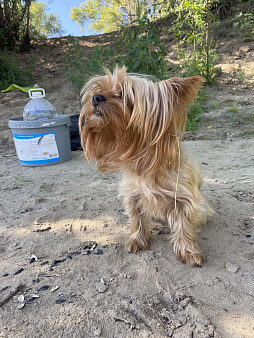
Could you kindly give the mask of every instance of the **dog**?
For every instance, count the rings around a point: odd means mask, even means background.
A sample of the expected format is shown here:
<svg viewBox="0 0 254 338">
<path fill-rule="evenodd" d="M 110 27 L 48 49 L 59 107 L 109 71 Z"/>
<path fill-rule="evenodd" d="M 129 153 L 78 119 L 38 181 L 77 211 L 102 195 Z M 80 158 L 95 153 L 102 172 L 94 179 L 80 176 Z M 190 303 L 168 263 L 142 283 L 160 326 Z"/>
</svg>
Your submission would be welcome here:
<svg viewBox="0 0 254 338">
<path fill-rule="evenodd" d="M 112 74 L 108 69 L 104 69 L 106 75 L 96 76 L 87 81 L 81 92 L 82 98 L 82 108 L 79 121 L 81 144 L 88 161 L 96 161 L 99 172 L 105 172 L 109 174 L 119 171 L 123 172 L 120 189 L 125 209 L 131 221 L 131 235 L 125 246 L 127 251 L 135 253 L 139 251 L 148 249 L 149 245 L 150 226 L 154 218 L 166 220 L 171 230 L 175 254 L 182 262 L 194 266 L 201 266 L 204 261 L 204 254 L 197 245 L 196 240 L 197 233 L 201 226 L 205 224 L 212 211 L 201 190 L 203 180 L 201 170 L 197 162 L 183 148 L 181 142 L 185 128 L 188 106 L 193 103 L 201 86 L 204 82 L 204 78 L 197 76 L 185 78 L 173 78 L 161 81 L 156 81 L 148 76 L 136 74 L 128 74 L 125 67 L 116 66 Z"/>
</svg>

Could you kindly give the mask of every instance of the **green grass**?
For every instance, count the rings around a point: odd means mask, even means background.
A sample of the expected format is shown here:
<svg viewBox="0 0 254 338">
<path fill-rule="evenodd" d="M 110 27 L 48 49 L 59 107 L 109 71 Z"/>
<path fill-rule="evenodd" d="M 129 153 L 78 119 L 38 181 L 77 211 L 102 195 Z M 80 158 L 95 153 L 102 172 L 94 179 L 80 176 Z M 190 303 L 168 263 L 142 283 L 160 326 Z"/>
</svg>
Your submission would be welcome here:
<svg viewBox="0 0 254 338">
<path fill-rule="evenodd" d="M 230 107 L 230 112 L 237 112 L 238 108 L 237 105 L 235 106 Z"/>
</svg>

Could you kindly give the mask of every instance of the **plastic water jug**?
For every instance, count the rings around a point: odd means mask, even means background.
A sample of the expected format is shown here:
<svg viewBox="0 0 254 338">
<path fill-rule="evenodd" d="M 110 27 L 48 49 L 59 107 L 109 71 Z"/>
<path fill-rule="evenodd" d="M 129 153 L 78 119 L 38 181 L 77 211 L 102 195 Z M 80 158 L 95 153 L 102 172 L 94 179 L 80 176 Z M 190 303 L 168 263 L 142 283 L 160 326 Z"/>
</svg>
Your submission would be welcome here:
<svg viewBox="0 0 254 338">
<path fill-rule="evenodd" d="M 26 105 L 23 112 L 23 119 L 29 121 L 47 118 L 56 118 L 58 115 L 55 108 L 54 107 L 50 102 L 45 99 L 44 100 L 45 94 L 45 90 L 42 88 L 36 88 L 34 89 L 30 89 L 28 92 L 31 99 Z"/>
</svg>

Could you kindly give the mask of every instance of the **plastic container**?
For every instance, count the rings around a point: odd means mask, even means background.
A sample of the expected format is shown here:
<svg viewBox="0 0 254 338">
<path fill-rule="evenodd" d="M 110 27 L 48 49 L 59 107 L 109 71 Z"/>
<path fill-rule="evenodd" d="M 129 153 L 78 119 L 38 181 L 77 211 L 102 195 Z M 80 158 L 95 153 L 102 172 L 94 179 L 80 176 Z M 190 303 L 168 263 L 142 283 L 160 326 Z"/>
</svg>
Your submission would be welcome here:
<svg viewBox="0 0 254 338">
<path fill-rule="evenodd" d="M 45 118 L 34 120 L 24 120 L 22 117 L 10 119 L 8 125 L 12 130 L 12 134 L 14 141 L 18 158 L 22 166 L 43 166 L 61 163 L 71 159 L 70 126 L 71 122 L 69 116 L 65 115 L 59 115 L 53 119 Z"/>
<path fill-rule="evenodd" d="M 31 121 L 43 118 L 56 118 L 58 115 L 56 110 L 52 104 L 44 98 L 45 96 L 45 90 L 42 88 L 37 88 L 35 89 L 30 89 L 28 92 L 31 99 L 26 105 L 23 112 L 23 116 L 24 120 L 29 121 Z"/>
</svg>

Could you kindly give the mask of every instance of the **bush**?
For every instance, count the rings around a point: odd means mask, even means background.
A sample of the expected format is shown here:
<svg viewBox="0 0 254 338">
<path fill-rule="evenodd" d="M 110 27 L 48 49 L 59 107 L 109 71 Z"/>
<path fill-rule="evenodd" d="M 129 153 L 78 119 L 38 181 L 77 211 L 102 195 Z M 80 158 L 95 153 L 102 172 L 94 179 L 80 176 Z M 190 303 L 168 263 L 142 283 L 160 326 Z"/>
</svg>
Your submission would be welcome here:
<svg viewBox="0 0 254 338">
<path fill-rule="evenodd" d="M 121 63 L 125 64 L 129 72 L 145 74 L 151 75 L 156 77 L 159 79 L 163 79 L 167 77 L 165 56 L 166 54 L 166 50 L 159 37 L 159 32 L 156 28 L 153 19 L 153 14 L 151 8 L 144 14 L 139 16 L 137 20 L 133 21 L 130 27 L 123 27 L 120 32 L 121 44 L 123 40 L 126 52 L 120 59 Z M 154 7 L 154 12 L 156 11 L 156 7 Z"/>
<path fill-rule="evenodd" d="M 186 125 L 186 131 L 193 131 L 198 129 L 198 125 L 200 121 L 199 116 L 204 112 L 205 108 L 204 102 L 208 99 L 207 94 L 205 90 L 202 90 L 199 94 L 194 104 L 190 106 L 188 111 Z"/>
<path fill-rule="evenodd" d="M 213 84 L 214 80 L 214 75 L 217 70 L 215 67 L 215 61 L 217 57 L 214 47 L 213 41 L 211 38 L 211 31 L 210 27 L 211 23 L 215 21 L 215 18 L 211 11 L 211 7 L 215 2 L 211 0 L 204 1 L 202 0 L 196 0 L 192 1 L 186 0 L 181 0 L 175 5 L 174 9 L 177 16 L 170 30 L 175 36 L 179 38 L 179 56 L 182 73 L 183 76 L 200 75 L 204 76 L 208 84 Z M 216 3 L 219 0 L 215 0 Z"/>
<path fill-rule="evenodd" d="M 253 8 L 252 11 L 249 11 L 245 13 L 241 12 L 237 15 L 235 17 L 233 20 L 234 21 L 233 28 L 234 28 L 236 32 L 240 30 L 245 40 L 251 40 L 253 39 L 254 29 L 254 19 Z"/>
<path fill-rule="evenodd" d="M 31 85 L 31 84 L 33 80 L 33 76 L 34 62 L 32 57 L 28 61 L 28 66 L 26 71 L 25 72 L 21 71 L 16 60 L 15 55 L 7 51 L 2 51 L 0 57 L 0 90 L 6 89 L 8 87 L 12 84 L 16 84 L 20 86 L 24 86 Z"/>
<path fill-rule="evenodd" d="M 133 73 L 141 73 L 151 75 L 161 79 L 168 77 L 166 71 L 165 48 L 161 42 L 152 18 L 152 13 L 150 8 L 144 15 L 141 15 L 127 27 L 123 27 L 116 33 L 114 38 L 116 42 L 114 46 L 100 46 L 96 48 L 92 55 L 88 48 L 81 46 L 77 39 L 69 36 L 69 44 L 67 52 L 63 56 L 67 80 L 72 83 L 76 92 L 80 92 L 85 81 L 92 75 L 98 73 L 102 66 L 112 68 L 118 63 L 127 67 L 128 72 Z"/>
</svg>

